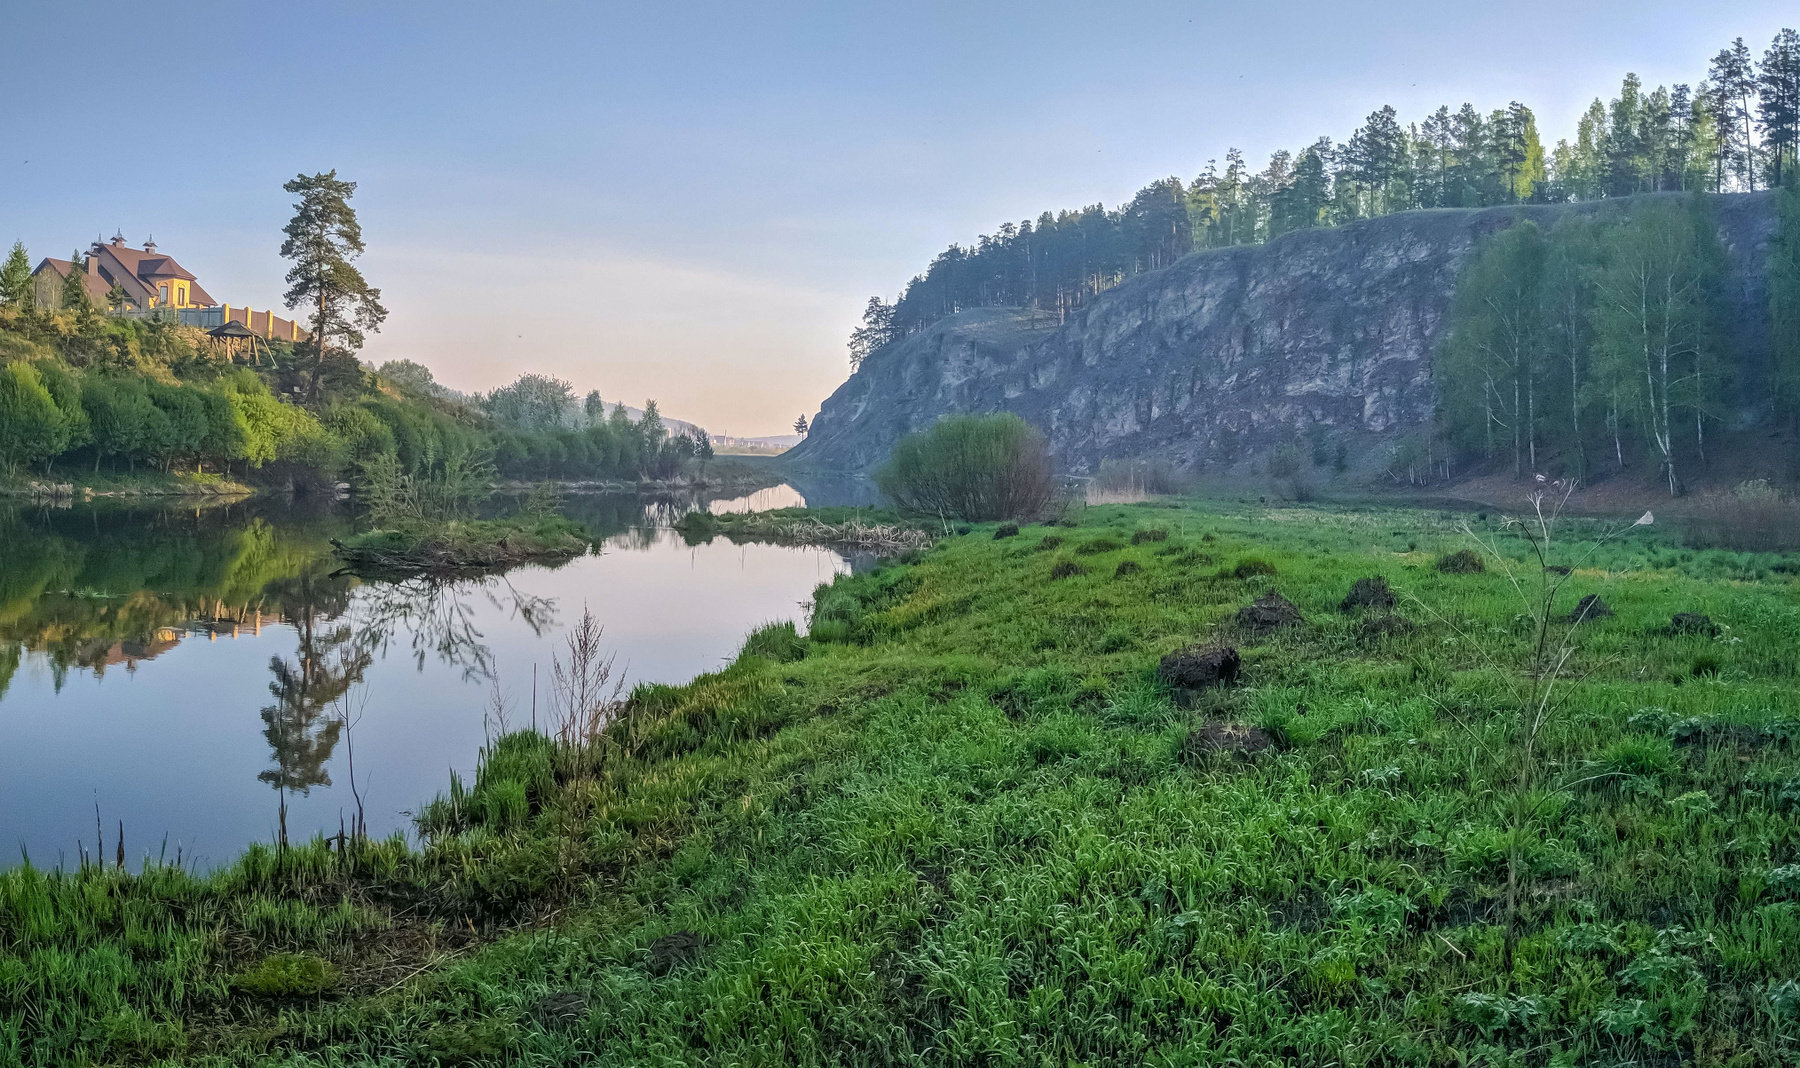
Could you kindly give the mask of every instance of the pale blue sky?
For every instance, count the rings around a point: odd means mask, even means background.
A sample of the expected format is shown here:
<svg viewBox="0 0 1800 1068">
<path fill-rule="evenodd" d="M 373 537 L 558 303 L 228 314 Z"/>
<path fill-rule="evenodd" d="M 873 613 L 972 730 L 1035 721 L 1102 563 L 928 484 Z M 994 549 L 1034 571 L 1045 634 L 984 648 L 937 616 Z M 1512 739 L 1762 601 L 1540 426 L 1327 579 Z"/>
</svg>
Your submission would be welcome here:
<svg viewBox="0 0 1800 1068">
<path fill-rule="evenodd" d="M 35 257 L 67 252 L 119 227 L 136 243 L 151 233 L 221 300 L 262 307 L 278 303 L 284 266 L 274 254 L 291 205 L 279 185 L 297 172 L 334 168 L 353 181 L 370 251 L 362 265 L 393 313 L 364 356 L 418 359 L 459 389 L 488 389 L 527 369 L 547 371 L 631 404 L 656 396 L 668 413 L 735 433 L 774 434 L 817 405 L 847 373 L 842 342 L 871 292 L 890 296 L 942 246 L 1047 209 L 1121 200 L 1156 176 L 1189 177 L 1234 144 L 1259 161 L 1327 134 L 1339 139 L 1384 102 L 1412 121 L 1440 103 L 1530 104 L 1548 141 L 1568 134 L 1580 109 L 1634 69 L 1650 85 L 1703 78 L 1709 56 L 1742 34 L 1759 56 L 1776 30 L 1797 20 L 1792 2 L 1692 3 L 975 3 L 451 3 L 7 4 L 0 22 L 0 81 L 9 102 L 0 158 L 0 240 L 24 239 Z"/>
</svg>

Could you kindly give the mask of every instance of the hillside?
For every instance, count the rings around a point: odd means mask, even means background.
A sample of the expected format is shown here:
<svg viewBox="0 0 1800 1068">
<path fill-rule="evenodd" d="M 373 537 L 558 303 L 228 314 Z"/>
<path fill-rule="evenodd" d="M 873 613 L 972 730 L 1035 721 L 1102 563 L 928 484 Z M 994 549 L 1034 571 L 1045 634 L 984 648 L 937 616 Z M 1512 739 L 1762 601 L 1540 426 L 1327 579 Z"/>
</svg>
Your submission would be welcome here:
<svg viewBox="0 0 1800 1068">
<path fill-rule="evenodd" d="M 1414 211 L 1336 227 L 1293 232 L 1262 245 L 1198 251 L 1165 268 L 1137 275 L 1094 299 L 1060 325 L 1050 313 L 987 308 L 964 311 L 877 350 L 821 407 L 807 440 L 788 454 L 790 464 L 859 470 L 880 462 L 900 434 L 927 426 L 947 412 L 1011 410 L 1044 429 L 1060 462 L 1071 472 L 1092 472 L 1107 457 L 1158 456 L 1211 473 L 1231 473 L 1283 442 L 1303 438 L 1343 452 L 1351 469 L 1376 470 L 1402 437 L 1428 427 L 1438 401 L 1431 366 L 1461 270 L 1481 239 L 1526 218 L 1548 228 L 1566 214 L 1619 212 L 1650 197 L 1576 204 Z M 1723 421 L 1741 430 L 1760 421 L 1769 348 L 1765 267 L 1775 224 L 1774 197 L 1765 192 L 1710 196 L 1726 260 L 1721 292 L 1722 348 L 1732 365 L 1732 408 Z"/>
</svg>

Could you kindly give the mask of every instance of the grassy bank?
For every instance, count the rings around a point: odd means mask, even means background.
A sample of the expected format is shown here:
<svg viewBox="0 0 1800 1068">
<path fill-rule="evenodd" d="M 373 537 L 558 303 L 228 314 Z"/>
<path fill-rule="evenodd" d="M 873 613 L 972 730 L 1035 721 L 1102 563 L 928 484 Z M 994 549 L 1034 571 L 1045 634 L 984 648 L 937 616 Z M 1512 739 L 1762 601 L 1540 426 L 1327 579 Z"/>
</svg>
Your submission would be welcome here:
<svg viewBox="0 0 1800 1068">
<path fill-rule="evenodd" d="M 0 1062 L 267 1064 L 1792 1064 L 1800 1050 L 1800 711 L 1794 693 L 1800 595 L 1787 557 L 1681 549 L 1652 526 L 1591 548 L 1602 527 L 1569 523 L 1556 534 L 1550 563 L 1572 569 L 1555 613 L 1597 593 L 1613 613 L 1583 624 L 1564 668 L 1567 694 L 1537 732 L 1519 714 L 1537 634 L 1506 570 L 1443 558 L 1471 546 L 1453 516 L 1415 510 L 1146 505 L 1086 508 L 1075 528 L 977 526 L 907 563 L 840 579 L 816 593 L 811 637 L 777 626 L 753 634 L 736 663 L 683 687 L 641 686 L 600 736 L 565 743 L 510 734 L 421 818 L 425 841 L 254 850 L 233 868 L 204 878 L 169 870 L 0 873 Z M 1228 643 L 1240 656 L 1236 684 L 1174 691 L 1158 660 L 1193 643 Z M 1341 609 L 1357 578 L 1385 578 L 1396 602 Z M 1302 617 L 1239 612 L 1274 588 Z M 1513 572 L 1530 589 L 1543 571 L 1505 540 Z M 1710 626 L 1670 626 L 1675 612 L 1705 613 Z M 1477 534 L 1502 537 L 1495 517 L 1477 517 Z"/>
<path fill-rule="evenodd" d="M 54 477 L 36 478 L 26 477 L 0 478 L 0 496 L 21 497 L 39 499 L 106 497 L 134 498 L 139 497 L 243 497 L 257 492 L 254 488 L 229 477 L 215 473 L 145 471 L 137 474 L 58 472 Z"/>
</svg>

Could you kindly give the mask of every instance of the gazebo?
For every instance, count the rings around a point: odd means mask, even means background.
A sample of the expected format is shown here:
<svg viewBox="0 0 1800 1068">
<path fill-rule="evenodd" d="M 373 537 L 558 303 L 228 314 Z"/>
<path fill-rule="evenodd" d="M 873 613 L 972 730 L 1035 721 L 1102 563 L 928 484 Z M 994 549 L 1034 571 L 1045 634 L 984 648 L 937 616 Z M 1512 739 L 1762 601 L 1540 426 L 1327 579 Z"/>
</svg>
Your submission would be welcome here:
<svg viewBox="0 0 1800 1068">
<path fill-rule="evenodd" d="M 257 343 L 260 337 L 238 320 L 228 320 L 218 327 L 208 331 L 208 336 L 216 341 L 234 362 L 247 340 L 253 364 L 259 364 Z"/>
</svg>

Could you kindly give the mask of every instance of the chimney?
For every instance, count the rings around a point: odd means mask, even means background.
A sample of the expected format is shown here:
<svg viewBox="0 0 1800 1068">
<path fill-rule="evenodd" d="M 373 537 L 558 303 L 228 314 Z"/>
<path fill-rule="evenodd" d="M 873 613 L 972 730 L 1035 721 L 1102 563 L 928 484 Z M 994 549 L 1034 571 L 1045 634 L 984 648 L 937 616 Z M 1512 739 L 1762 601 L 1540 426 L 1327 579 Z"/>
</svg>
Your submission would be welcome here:
<svg viewBox="0 0 1800 1068">
<path fill-rule="evenodd" d="M 148 253 L 154 253 L 157 247 L 152 235 L 149 239 L 146 240 L 144 247 L 144 251 Z"/>
<path fill-rule="evenodd" d="M 126 243 L 121 230 L 116 230 L 115 234 L 109 243 L 115 247 L 123 247 Z"/>
</svg>

